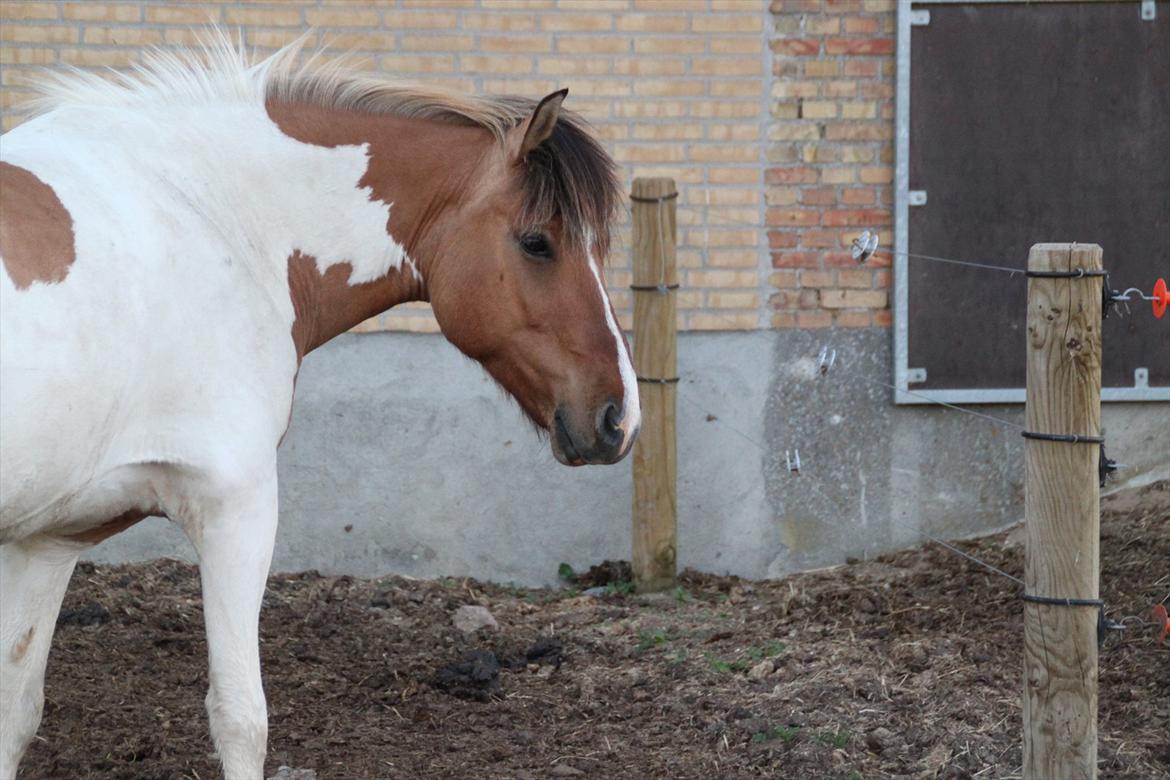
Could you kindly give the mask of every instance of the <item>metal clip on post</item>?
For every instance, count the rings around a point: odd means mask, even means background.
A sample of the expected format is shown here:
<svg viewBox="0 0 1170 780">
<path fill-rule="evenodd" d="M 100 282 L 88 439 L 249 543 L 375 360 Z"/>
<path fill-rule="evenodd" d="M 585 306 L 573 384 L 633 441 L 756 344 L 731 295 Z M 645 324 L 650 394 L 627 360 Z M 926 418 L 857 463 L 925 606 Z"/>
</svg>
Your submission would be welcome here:
<svg viewBox="0 0 1170 780">
<path fill-rule="evenodd" d="M 790 451 L 786 450 L 785 454 L 786 462 L 786 466 L 789 472 L 799 474 L 801 466 L 799 451 L 797 448 L 796 450 Z"/>
</svg>

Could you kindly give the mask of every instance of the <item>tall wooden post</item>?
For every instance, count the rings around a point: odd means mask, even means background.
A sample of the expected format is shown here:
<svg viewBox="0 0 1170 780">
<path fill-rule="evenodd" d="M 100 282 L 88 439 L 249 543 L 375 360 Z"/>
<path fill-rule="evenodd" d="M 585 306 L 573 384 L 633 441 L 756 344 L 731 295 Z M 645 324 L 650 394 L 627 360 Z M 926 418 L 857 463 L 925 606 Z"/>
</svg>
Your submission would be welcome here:
<svg viewBox="0 0 1170 780">
<path fill-rule="evenodd" d="M 1097 607 L 1024 603 L 1024 778 L 1078 780 L 1097 777 Z M 1088 276 L 1079 278 L 1030 278 L 1028 284 L 1026 426 L 1031 433 L 1100 436 L 1102 278 Z M 1099 597 L 1099 521 L 1098 444 L 1025 440 L 1026 593 L 1031 596 L 1094 600 Z M 1102 248 L 1094 244 L 1036 244 L 1031 249 L 1028 262 L 1029 271 L 1068 271 L 1102 269 Z"/>
<path fill-rule="evenodd" d="M 676 578 L 677 525 L 677 469 L 676 436 L 677 351 L 675 288 L 677 284 L 676 255 L 677 232 L 676 221 L 677 188 L 672 178 L 638 178 L 633 181 L 632 193 L 635 371 L 638 376 L 643 423 L 633 453 L 632 569 L 638 591 L 660 590 L 671 586 Z"/>
</svg>

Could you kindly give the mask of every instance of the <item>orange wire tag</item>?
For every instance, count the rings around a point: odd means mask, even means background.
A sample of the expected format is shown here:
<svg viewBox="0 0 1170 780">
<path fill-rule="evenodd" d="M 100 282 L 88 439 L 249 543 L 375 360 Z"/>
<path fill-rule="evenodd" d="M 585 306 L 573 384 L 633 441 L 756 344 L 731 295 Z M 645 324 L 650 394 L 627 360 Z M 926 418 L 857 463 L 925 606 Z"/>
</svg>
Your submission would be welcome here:
<svg viewBox="0 0 1170 780">
<path fill-rule="evenodd" d="M 1160 319 L 1165 313 L 1167 308 L 1170 303 L 1170 291 L 1164 278 L 1159 278 L 1156 282 L 1153 291 L 1153 301 L 1152 305 L 1154 316 Z M 1162 612 L 1165 613 L 1165 607 Z"/>
<path fill-rule="evenodd" d="M 1159 643 L 1164 642 L 1170 631 L 1170 616 L 1165 605 L 1157 604 L 1151 611 L 1151 617 L 1156 627 L 1160 627 Z"/>
</svg>

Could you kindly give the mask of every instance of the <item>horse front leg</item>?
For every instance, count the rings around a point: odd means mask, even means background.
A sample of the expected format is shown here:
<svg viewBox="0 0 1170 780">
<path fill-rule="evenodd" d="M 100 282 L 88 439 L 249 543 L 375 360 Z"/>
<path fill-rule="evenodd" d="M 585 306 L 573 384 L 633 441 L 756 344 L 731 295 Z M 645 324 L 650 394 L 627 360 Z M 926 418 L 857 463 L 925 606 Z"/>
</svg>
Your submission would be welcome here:
<svg viewBox="0 0 1170 780">
<path fill-rule="evenodd" d="M 243 488 L 235 488 L 216 497 L 210 504 L 216 508 L 182 522 L 198 553 L 209 655 L 210 681 L 206 702 L 212 737 L 227 780 L 255 780 L 262 779 L 267 737 L 267 712 L 261 677 L 258 637 L 259 611 L 273 552 L 277 518 L 277 482 L 274 462 L 261 478 Z"/>
<path fill-rule="evenodd" d="M 82 546 L 45 539 L 32 539 L 0 545 L 0 780 L 14 779 L 20 759 L 39 726 L 43 709 L 43 686 L 48 654 L 62 600 Z"/>
</svg>

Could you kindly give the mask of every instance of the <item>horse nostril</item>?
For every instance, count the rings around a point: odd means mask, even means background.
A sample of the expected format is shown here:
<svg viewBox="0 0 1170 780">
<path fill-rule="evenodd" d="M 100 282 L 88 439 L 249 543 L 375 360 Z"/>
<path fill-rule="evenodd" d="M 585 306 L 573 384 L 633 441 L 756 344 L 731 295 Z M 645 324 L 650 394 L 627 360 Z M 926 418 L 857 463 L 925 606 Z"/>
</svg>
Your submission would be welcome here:
<svg viewBox="0 0 1170 780">
<path fill-rule="evenodd" d="M 622 428 L 622 414 L 616 404 L 609 402 L 605 406 L 601 415 L 599 430 L 602 439 L 607 442 L 613 444 L 619 443 L 624 438 Z"/>
</svg>

